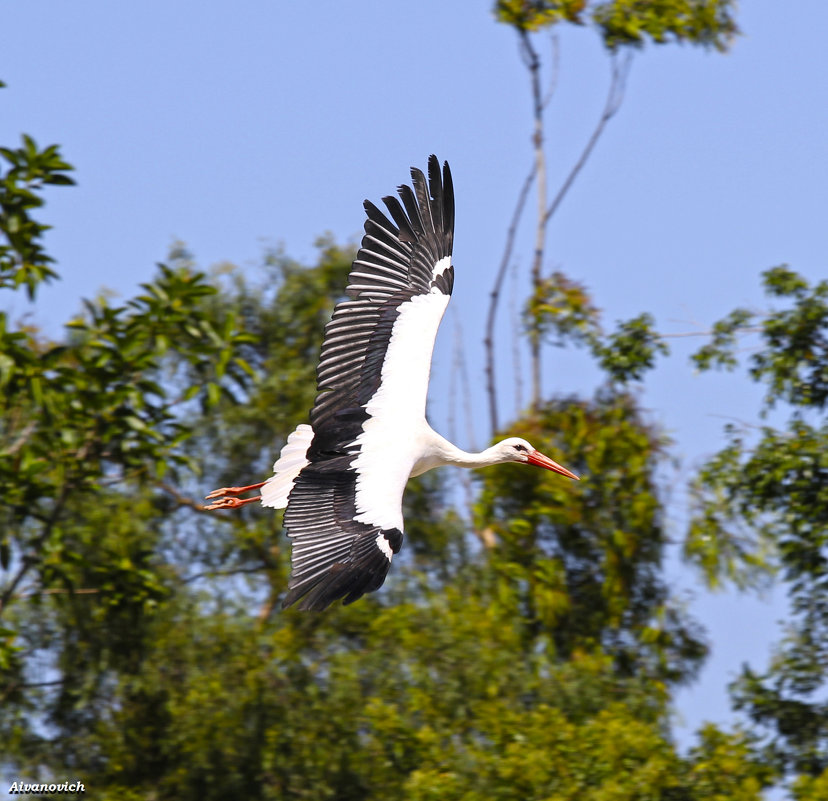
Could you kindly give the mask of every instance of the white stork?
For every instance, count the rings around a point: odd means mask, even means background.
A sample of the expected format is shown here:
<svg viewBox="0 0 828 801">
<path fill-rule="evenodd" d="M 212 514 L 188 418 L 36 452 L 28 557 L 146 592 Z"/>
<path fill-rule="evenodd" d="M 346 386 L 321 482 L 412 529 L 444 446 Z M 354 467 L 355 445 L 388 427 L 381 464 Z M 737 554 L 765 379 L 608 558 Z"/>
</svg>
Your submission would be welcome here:
<svg viewBox="0 0 828 801">
<path fill-rule="evenodd" d="M 207 509 L 233 508 L 260 500 L 264 507 L 285 508 L 284 527 L 292 542 L 292 570 L 283 608 L 299 601 L 299 609 L 321 610 L 340 598 L 347 604 L 382 586 L 394 555 L 403 543 L 402 497 L 408 478 L 445 464 L 474 468 L 512 461 L 542 467 L 573 479 L 579 478 L 519 438 L 511 437 L 477 454 L 462 451 L 433 430 L 424 416 L 433 345 L 453 287 L 454 269 L 451 263 L 454 222 L 454 195 L 450 170 L 432 155 L 428 162 L 428 182 L 421 170 L 411 168 L 413 189 L 405 184 L 397 189 L 403 205 L 393 196 L 383 198 L 394 223 L 371 202 L 365 201 L 365 234 L 348 278 L 347 299 L 338 303 L 326 328 L 317 372 L 318 391 L 308 425 L 301 424 L 290 434 L 268 481 L 248 486 L 217 489 L 206 497 L 215 501 Z M 241 493 L 262 488 L 259 496 L 238 498 Z"/>
</svg>

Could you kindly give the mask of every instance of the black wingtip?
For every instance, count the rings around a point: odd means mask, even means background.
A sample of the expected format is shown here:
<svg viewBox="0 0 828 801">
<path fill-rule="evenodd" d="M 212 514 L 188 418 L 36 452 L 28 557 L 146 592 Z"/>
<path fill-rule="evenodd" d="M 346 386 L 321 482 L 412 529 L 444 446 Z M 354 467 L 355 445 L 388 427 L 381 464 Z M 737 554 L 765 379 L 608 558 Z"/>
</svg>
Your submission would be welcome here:
<svg viewBox="0 0 828 801">
<path fill-rule="evenodd" d="M 446 160 L 443 165 L 442 185 L 443 205 L 443 228 L 446 233 L 449 251 L 453 246 L 453 238 L 455 222 L 455 201 L 452 174 L 448 163 Z"/>
<path fill-rule="evenodd" d="M 381 587 L 387 575 L 389 563 L 382 554 L 375 554 L 367 563 L 357 564 L 337 563 L 318 580 L 312 583 L 303 583 L 289 590 L 281 604 L 283 609 L 295 604 L 299 611 L 322 611 L 341 598 L 344 606 L 352 603 L 367 593 L 375 591 Z"/>
<path fill-rule="evenodd" d="M 440 162 L 435 154 L 431 154 L 428 159 L 428 165 L 427 169 L 430 198 L 431 214 L 435 223 L 442 231 L 446 239 L 447 251 L 450 255 L 453 245 L 453 238 L 455 218 L 455 201 L 452 175 L 448 161 L 443 162 L 441 171 Z"/>
</svg>

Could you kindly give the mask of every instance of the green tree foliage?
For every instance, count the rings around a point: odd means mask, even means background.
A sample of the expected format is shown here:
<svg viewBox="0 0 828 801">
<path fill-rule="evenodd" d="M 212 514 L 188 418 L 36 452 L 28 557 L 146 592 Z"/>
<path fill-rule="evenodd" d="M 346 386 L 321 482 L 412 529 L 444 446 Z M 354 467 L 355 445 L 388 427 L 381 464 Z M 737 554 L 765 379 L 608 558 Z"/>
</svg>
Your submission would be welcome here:
<svg viewBox="0 0 828 801">
<path fill-rule="evenodd" d="M 50 227 L 35 220 L 31 213 L 43 205 L 40 190 L 47 185 L 72 185 L 73 181 L 67 174 L 72 168 L 60 156 L 56 145 L 40 150 L 33 138 L 23 135 L 21 147 L 15 148 L 0 147 L 0 154 L 5 164 L 0 176 L 0 267 L 0 288 L 15 288 L 25 284 L 30 300 L 34 298 L 38 284 L 57 276 L 48 266 L 52 261 L 43 248 L 43 236 Z"/>
<path fill-rule="evenodd" d="M 602 329 L 600 310 L 594 306 L 587 288 L 556 270 L 547 278 L 541 280 L 526 305 L 524 320 L 526 334 L 530 341 L 548 341 L 558 348 L 570 345 L 587 347 L 610 383 L 620 386 L 642 379 L 655 365 L 656 355 L 669 355 L 669 348 L 655 330 L 653 317 L 646 312 L 626 321 L 618 321 L 616 330 L 606 334 Z"/>
<path fill-rule="evenodd" d="M 79 719 L 71 736 L 57 742 L 62 762 L 89 779 L 100 798 L 216 799 L 241 796 L 256 799 L 379 799 L 383 798 L 464 799 L 620 798 L 758 799 L 767 770 L 753 763 L 746 739 L 709 730 L 694 755 L 682 759 L 663 732 L 666 694 L 657 692 L 646 678 L 620 678 L 607 657 L 580 652 L 560 663 L 526 647 L 526 624 L 501 597 L 508 598 L 510 582 L 494 576 L 491 581 L 438 588 L 414 604 L 400 593 L 387 605 L 374 598 L 352 607 L 338 608 L 324 618 L 288 613 L 261 625 L 234 603 L 205 606 L 180 592 L 154 616 L 139 670 L 121 675 L 106 697 L 107 715 L 97 715 L 93 726 Z"/>
<path fill-rule="evenodd" d="M 784 265 L 764 272 L 765 292 L 780 305 L 761 315 L 738 309 L 716 326 L 712 340 L 694 356 L 701 369 L 717 366 L 735 369 L 740 335 L 758 335 L 759 345 L 749 359 L 749 376 L 767 389 L 760 415 L 775 420 L 752 429 L 728 426 L 728 444 L 701 470 L 696 487 L 696 511 L 687 542 L 687 556 L 702 567 L 711 582 L 732 579 L 744 584 L 755 580 L 772 567 L 778 568 L 788 587 L 792 616 L 784 638 L 768 668 L 763 673 L 747 667 L 733 689 L 736 704 L 767 732 L 769 751 L 782 767 L 799 776 L 796 786 L 800 798 L 819 798 L 828 765 L 828 707 L 824 701 L 828 680 L 828 423 L 825 414 L 828 404 L 828 282 L 810 283 Z"/>
<path fill-rule="evenodd" d="M 593 304 L 587 289 L 581 284 L 572 280 L 558 270 L 538 282 L 524 310 L 524 324 L 528 338 L 545 338 L 560 348 L 568 343 L 573 344 L 593 344 L 598 338 L 600 312 Z"/>
<path fill-rule="evenodd" d="M 86 304 L 85 312 L 69 323 L 62 342 L 50 342 L 30 328 L 16 326 L 0 311 L 0 539 L 0 621 L 3 625 L 0 647 L 0 697 L 17 693 L 23 681 L 20 644 L 15 644 L 15 604 L 38 604 L 45 594 L 59 595 L 89 588 L 79 577 L 91 570 L 100 603 L 110 610 L 158 597 L 157 579 L 145 571 L 145 562 L 152 550 L 136 544 L 134 549 L 112 537 L 112 548 L 99 547 L 97 533 L 87 521 L 114 501 L 122 507 L 126 498 L 188 462 L 179 445 L 190 432 L 182 414 L 194 404 L 215 402 L 225 386 L 244 381 L 246 366 L 234 349 L 245 339 L 237 330 L 232 314 L 215 321 L 206 315 L 202 299 L 215 292 L 203 274 L 161 266 L 154 281 L 143 286 L 143 293 L 119 307 L 103 301 Z M 65 174 L 69 168 L 54 145 L 40 151 L 28 136 L 21 149 L 0 151 L 7 164 L 0 183 L 0 233 L 0 286 L 24 287 L 33 298 L 40 282 L 56 277 L 41 241 L 46 227 L 28 215 L 44 202 L 38 190 L 47 184 L 69 184 Z M 190 380 L 162 379 L 162 365 L 174 342 L 176 358 L 189 366 Z"/>
<path fill-rule="evenodd" d="M 577 649 L 598 649 L 611 656 L 621 675 L 644 674 L 667 684 L 689 679 L 707 651 L 696 629 L 671 599 L 659 575 L 666 536 L 662 527 L 663 512 L 654 473 L 668 443 L 644 422 L 631 396 L 602 390 L 592 402 L 569 400 L 550 403 L 534 416 L 518 421 L 511 433 L 523 432 L 542 451 L 558 456 L 583 477 L 579 482 L 563 483 L 546 474 L 510 466 L 484 474 L 480 513 L 497 535 L 499 544 L 492 559 L 496 567 L 515 582 L 520 604 L 518 611 L 560 658 L 569 658 Z"/>
<path fill-rule="evenodd" d="M 497 19 L 527 33 L 563 22 L 595 25 L 608 48 L 615 49 L 624 46 L 642 47 L 647 40 L 660 44 L 672 41 L 699 44 L 723 50 L 737 31 L 734 3 L 730 0 L 613 0 L 588 2 L 588 0 L 498 0 L 495 9 Z"/>
</svg>

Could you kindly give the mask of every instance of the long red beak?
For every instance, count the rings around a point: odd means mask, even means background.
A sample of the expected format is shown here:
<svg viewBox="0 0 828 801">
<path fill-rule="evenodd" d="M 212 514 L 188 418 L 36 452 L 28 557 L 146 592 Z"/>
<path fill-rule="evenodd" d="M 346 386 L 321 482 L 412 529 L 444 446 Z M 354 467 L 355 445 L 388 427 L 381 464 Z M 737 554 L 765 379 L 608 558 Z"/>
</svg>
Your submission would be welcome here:
<svg viewBox="0 0 828 801">
<path fill-rule="evenodd" d="M 578 476 L 571 472 L 540 452 L 536 450 L 529 453 L 527 460 L 529 464 L 547 469 L 572 479 L 576 480 L 580 480 Z"/>
</svg>

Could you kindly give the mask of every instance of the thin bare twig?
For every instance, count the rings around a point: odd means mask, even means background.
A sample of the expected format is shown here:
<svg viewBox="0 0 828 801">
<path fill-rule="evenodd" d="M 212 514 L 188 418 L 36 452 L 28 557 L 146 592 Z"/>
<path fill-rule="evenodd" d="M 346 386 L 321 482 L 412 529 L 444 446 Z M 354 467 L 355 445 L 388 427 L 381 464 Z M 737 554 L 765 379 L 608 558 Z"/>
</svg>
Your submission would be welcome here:
<svg viewBox="0 0 828 801">
<path fill-rule="evenodd" d="M 667 333 L 657 334 L 658 339 L 710 336 L 714 335 L 716 332 L 712 330 L 705 330 L 707 331 Z M 763 327 L 753 326 L 748 327 L 739 327 L 738 332 L 741 333 L 759 333 L 763 331 Z"/>
<path fill-rule="evenodd" d="M 607 123 L 617 112 L 622 102 L 631 63 L 631 55 L 612 56 L 612 75 L 609 92 L 600 118 L 581 154 L 566 177 L 551 203 L 547 207 L 546 160 L 544 134 L 544 111 L 555 91 L 559 69 L 559 43 L 556 37 L 552 37 L 551 77 L 545 94 L 541 87 L 541 61 L 527 30 L 519 30 L 520 55 L 530 75 L 533 115 L 533 131 L 532 142 L 534 153 L 533 167 L 520 194 L 516 211 L 507 235 L 507 243 L 491 296 L 484 343 L 486 351 L 486 378 L 492 431 L 498 430 L 497 395 L 495 385 L 494 323 L 502 282 L 511 256 L 514 234 L 531 182 L 537 177 L 537 200 L 538 212 L 531 272 L 532 297 L 540 292 L 547 226 L 591 154 Z M 530 336 L 531 368 L 532 377 L 531 406 L 537 409 L 541 398 L 541 341 L 539 335 Z"/>
<path fill-rule="evenodd" d="M 0 695 L 0 704 L 5 703 L 6 698 L 12 697 L 15 692 L 21 688 L 33 688 L 62 685 L 65 681 L 65 678 L 40 682 L 9 682 L 6 686 L 2 695 Z"/>
<path fill-rule="evenodd" d="M 521 351 L 519 334 L 520 326 L 520 318 L 517 306 L 517 296 L 518 276 L 517 265 L 513 264 L 511 271 L 511 281 L 509 297 L 509 307 L 511 334 L 515 411 L 519 412 L 523 407 L 523 383 Z"/>
<path fill-rule="evenodd" d="M 557 34 L 553 32 L 550 37 L 551 65 L 549 82 L 545 93 L 542 100 L 542 105 L 544 109 L 548 106 L 552 99 L 557 88 L 559 73 L 559 61 L 560 49 L 559 40 Z"/>
<path fill-rule="evenodd" d="M 459 322 L 453 307 L 450 306 L 454 337 L 452 360 L 452 368 L 449 375 L 448 412 L 447 420 L 448 432 L 448 436 L 452 442 L 457 442 L 457 375 L 458 351 L 461 346 L 458 330 L 459 326 Z"/>
<path fill-rule="evenodd" d="M 242 574 L 254 574 L 266 572 L 272 569 L 265 564 L 256 566 L 233 568 L 222 570 L 218 569 L 214 570 L 206 570 L 180 579 L 182 584 L 188 584 L 205 577 L 209 577 L 232 576 Z"/>
<path fill-rule="evenodd" d="M 467 447 L 476 451 L 475 436 L 471 404 L 471 396 L 464 353 L 462 327 L 459 316 L 454 315 L 454 343 L 453 366 L 450 381 L 450 410 L 448 423 L 450 439 L 457 442 L 456 411 L 457 389 L 457 377 L 460 382 L 464 415 L 466 419 L 467 431 Z M 474 494 L 470 476 L 468 471 L 457 471 L 456 474 L 462 487 L 468 518 L 469 526 L 475 535 L 480 539 L 480 533 L 474 525 L 474 515 L 473 508 Z"/>
<path fill-rule="evenodd" d="M 261 627 L 270 619 L 278 601 L 279 595 L 276 591 L 272 590 L 268 597 L 263 603 L 257 616 L 258 623 Z"/>
<path fill-rule="evenodd" d="M 606 125 L 619 109 L 623 101 L 628 77 L 632 61 L 632 56 L 629 52 L 621 56 L 613 54 L 611 64 L 611 81 L 605 104 L 599 119 L 580 156 L 571 169 L 545 213 L 543 219 L 543 225 L 547 224 L 556 211 L 590 156 Z"/>
<path fill-rule="evenodd" d="M 48 540 L 70 494 L 70 483 L 65 481 L 50 513 L 43 523 L 43 528 L 40 534 L 28 544 L 30 553 L 37 553 L 41 550 L 41 546 Z M 36 556 L 24 555 L 19 569 L 10 582 L 5 586 L 0 594 L 0 615 L 14 597 L 16 589 L 32 567 L 40 562 Z M 78 451 L 78 460 L 82 462 L 92 444 L 87 440 Z"/>
<path fill-rule="evenodd" d="M 33 419 L 26 425 L 9 448 L 2 453 L 7 456 L 12 456 L 25 445 L 28 440 L 37 427 L 37 420 Z"/>
<path fill-rule="evenodd" d="M 208 511 L 206 506 L 183 495 L 173 486 L 162 482 L 157 482 L 156 486 L 168 494 L 171 495 L 179 506 L 185 506 L 201 512 Z"/>
<path fill-rule="evenodd" d="M 494 284 L 490 294 L 490 298 L 486 324 L 486 332 L 484 342 L 486 357 L 486 364 L 485 368 L 487 395 L 489 403 L 491 435 L 498 430 L 498 409 L 495 379 L 495 358 L 494 335 L 496 315 L 503 281 L 511 260 L 517 228 L 523 211 L 528 194 L 535 177 L 535 165 L 533 164 L 520 190 L 510 224 L 507 230 L 506 242 Z"/>
<path fill-rule="evenodd" d="M 466 434 L 468 446 L 473 450 L 477 450 L 478 446 L 474 426 L 474 417 L 472 409 L 472 398 L 466 358 L 465 357 L 464 338 L 461 324 L 458 317 L 458 335 L 460 347 L 458 367 L 460 378 L 462 403 L 463 407 L 463 414 L 466 421 Z"/>
<path fill-rule="evenodd" d="M 545 218 L 547 192 L 543 113 L 544 109 L 540 74 L 541 62 L 527 31 L 520 29 L 520 38 L 523 58 L 530 75 L 534 124 L 532 140 L 537 182 L 537 201 L 538 213 L 535 234 L 535 244 L 531 270 L 532 297 L 539 293 L 542 279 L 542 267 L 545 248 L 547 216 Z M 532 407 L 536 409 L 540 406 L 541 392 L 541 341 L 536 332 L 530 339 L 532 386 Z"/>
<path fill-rule="evenodd" d="M 741 428 L 746 429 L 762 430 L 764 426 L 759 424 L 750 422 L 734 416 L 715 413 L 707 413 L 706 416 L 709 417 L 726 420 L 732 422 L 738 423 Z"/>
</svg>

